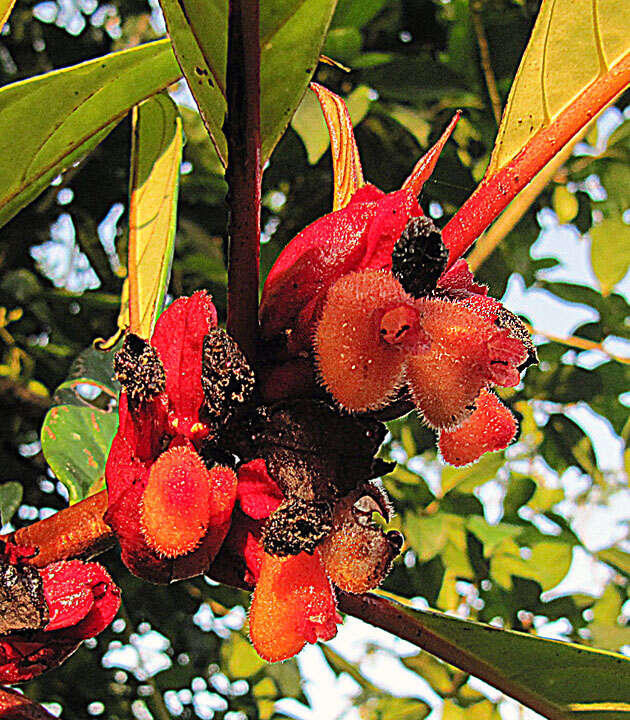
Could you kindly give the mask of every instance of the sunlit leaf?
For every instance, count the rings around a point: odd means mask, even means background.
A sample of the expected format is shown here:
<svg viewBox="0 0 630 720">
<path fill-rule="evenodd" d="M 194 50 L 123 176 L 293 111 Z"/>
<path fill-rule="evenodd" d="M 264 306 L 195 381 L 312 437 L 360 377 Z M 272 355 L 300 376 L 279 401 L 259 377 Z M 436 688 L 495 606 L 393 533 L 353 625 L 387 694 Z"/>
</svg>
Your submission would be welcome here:
<svg viewBox="0 0 630 720">
<path fill-rule="evenodd" d="M 111 54 L 85 63 L 5 86 L 0 89 L 0 224 L 5 223 L 25 205 L 34 199 L 61 172 L 94 148 L 135 104 L 161 90 L 178 79 L 180 71 L 167 41 L 157 41 L 133 49 Z M 16 160 L 19 156 L 20 160 L 16 173 Z"/>
<path fill-rule="evenodd" d="M 630 226 L 619 217 L 614 218 L 607 218 L 591 228 L 590 235 L 592 240 L 591 251 L 591 264 L 594 272 L 601 286 L 602 294 L 606 296 L 610 294 L 615 285 L 624 278 L 630 267 Z"/>
<path fill-rule="evenodd" d="M 608 548 L 597 553 L 597 557 L 604 562 L 610 565 L 630 579 L 630 553 L 624 551 L 617 548 Z"/>
<path fill-rule="evenodd" d="M 8 19 L 16 0 L 0 0 L 0 31 Z"/>
<path fill-rule="evenodd" d="M 487 175 L 492 175 L 509 162 L 538 131 L 550 125 L 583 91 L 588 85 L 607 72 L 630 52 L 630 36 L 627 29 L 630 25 L 630 4 L 624 0 L 545 0 L 542 4 L 534 29 L 512 86 Z"/>
<path fill-rule="evenodd" d="M 22 485 L 19 482 L 11 481 L 0 485 L 0 525 L 4 525 L 9 522 L 19 507 L 22 499 L 23 491 Z"/>
<path fill-rule="evenodd" d="M 182 156 L 182 122 L 176 107 L 168 95 L 161 94 L 134 108 L 132 119 L 132 146 L 129 223 L 129 319 L 131 331 L 144 338 L 150 338 L 156 320 L 162 307 L 168 283 L 174 248 L 179 173 Z"/>
<path fill-rule="evenodd" d="M 546 717 L 561 720 L 628 720 L 630 713 L 628 690 L 630 686 L 630 659 L 624 655 L 501 629 L 433 611 L 419 611 L 387 599 L 387 593 L 377 593 L 381 597 L 344 595 L 340 603 L 341 609 L 364 618 L 368 616 L 378 626 L 391 630 L 395 628 L 397 634 L 451 664 L 485 681 Z"/>
<path fill-rule="evenodd" d="M 261 87 L 261 159 L 265 163 L 286 128 L 313 74 L 337 0 L 265 0 L 260 7 Z M 181 0 L 162 0 L 162 6 L 175 52 L 197 103 L 207 129 L 224 164 L 227 160 L 227 143 L 222 129 L 226 110 L 227 4 L 227 0 Z"/>
</svg>

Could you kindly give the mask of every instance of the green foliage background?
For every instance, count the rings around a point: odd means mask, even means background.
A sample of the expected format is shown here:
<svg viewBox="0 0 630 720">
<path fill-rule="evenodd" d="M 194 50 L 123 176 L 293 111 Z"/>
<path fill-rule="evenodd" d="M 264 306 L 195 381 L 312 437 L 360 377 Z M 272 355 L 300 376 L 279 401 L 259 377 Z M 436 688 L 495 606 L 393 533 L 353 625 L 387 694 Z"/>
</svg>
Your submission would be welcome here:
<svg viewBox="0 0 630 720">
<path fill-rule="evenodd" d="M 567 640 L 614 650 L 630 645 L 628 524 L 620 527 L 618 544 L 597 554 L 612 570 L 602 597 L 579 593 L 545 600 L 541 595 L 565 578 L 576 551 L 592 556 L 572 523 L 581 513 L 603 511 L 627 496 L 628 450 L 625 471 L 601 468 L 590 438 L 565 412 L 579 403 L 590 405 L 627 444 L 630 422 L 620 394 L 630 387 L 630 366 L 605 356 L 595 368 L 565 345 L 549 342 L 539 346 L 541 365 L 528 371 L 523 386 L 501 394 L 522 417 L 521 441 L 507 452 L 485 456 L 477 465 L 459 470 L 444 467 L 436 458 L 433 435 L 412 415 L 392 423 L 385 453 L 400 464 L 383 482 L 398 510 L 393 526 L 403 530 L 407 545 L 384 588 L 405 598 L 422 597 L 433 607 L 534 634 L 547 621 L 563 620 Z M 104 429 L 111 433 L 116 389 L 108 383 L 107 359 L 90 352 L 78 365 L 71 362 L 94 337 L 110 337 L 116 325 L 125 265 L 130 129 L 127 117 L 88 155 L 0 230 L 0 395 L 4 412 L 0 432 L 0 502 L 4 521 L 11 516 L 16 527 L 66 505 L 65 490 L 53 477 L 40 451 L 39 428 L 52 403 L 102 413 Z M 421 153 L 435 140 L 457 107 L 465 114 L 421 197 L 424 208 L 440 203 L 443 224 L 471 193 L 484 172 L 497 130 L 486 89 L 469 4 L 466 0 L 340 0 L 323 52 L 353 70 L 321 64 L 315 79 L 348 98 L 367 179 L 385 190 L 397 189 Z M 247 595 L 197 579 L 167 589 L 150 587 L 130 576 L 112 551 L 102 558 L 123 589 L 124 607 L 115 626 L 84 646 L 64 667 L 27 685 L 29 696 L 62 705 L 66 720 L 102 715 L 112 718 L 170 718 L 168 707 L 180 709 L 179 717 L 195 717 L 194 704 L 184 702 L 208 685 L 217 719 L 280 717 L 273 703 L 284 696 L 307 702 L 296 660 L 270 667 L 260 663 L 241 628 Z M 522 220 L 479 269 L 478 276 L 500 298 L 512 273 L 559 299 L 592 307 L 600 318 L 577 327 L 576 336 L 598 343 L 610 337 L 630 339 L 628 303 L 613 287 L 628 271 L 628 225 L 621 219 L 630 207 L 630 120 L 625 120 L 606 143 L 598 143 L 596 129 L 587 136 L 593 154 L 572 157 Z M 0 85 L 158 37 L 149 6 L 140 0 L 38 4 L 20 0 L 0 41 Z M 207 287 L 225 320 L 225 181 L 197 113 L 182 107 L 186 140 L 174 261 L 169 291 L 174 297 Z M 277 148 L 264 175 L 262 268 L 265 274 L 282 248 L 295 233 L 331 208 L 331 166 L 322 124 L 316 124 L 308 98 Z M 538 272 L 555 264 L 553 258 L 531 259 L 530 248 L 540 232 L 535 213 L 546 206 L 581 233 L 592 231 L 592 265 L 602 289 L 544 280 Z M 504 102 L 538 8 L 536 1 L 490 0 L 475 5 L 485 29 L 499 94 Z M 444 720 L 492 720 L 500 717 L 497 706 L 469 684 L 467 676 L 424 653 L 403 659 L 406 667 L 426 680 L 444 703 Z M 431 708 L 417 699 L 392 697 L 329 647 L 322 650 L 333 673 L 351 675 L 359 689 L 354 704 L 365 720 L 423 718 Z M 101 665 L 105 651 L 126 645 L 135 648 L 150 628 L 163 634 L 170 666 L 150 676 L 139 654 L 136 672 Z M 501 487 L 501 520 L 488 523 L 479 490 L 493 479 Z M 100 242 L 98 226 L 118 203 L 122 206 L 113 244 Z M 98 287 L 78 293 L 69 291 L 79 269 L 89 264 L 98 278 Z M 57 280 L 33 256 L 33 248 L 49 242 L 47 253 L 58 253 Z M 63 213 L 71 218 L 76 236 L 68 249 L 53 231 Z M 585 180 L 596 174 L 607 193 L 594 196 Z M 98 379 L 91 392 L 75 380 L 82 377 Z M 623 111 L 627 96 L 616 103 Z"/>
</svg>

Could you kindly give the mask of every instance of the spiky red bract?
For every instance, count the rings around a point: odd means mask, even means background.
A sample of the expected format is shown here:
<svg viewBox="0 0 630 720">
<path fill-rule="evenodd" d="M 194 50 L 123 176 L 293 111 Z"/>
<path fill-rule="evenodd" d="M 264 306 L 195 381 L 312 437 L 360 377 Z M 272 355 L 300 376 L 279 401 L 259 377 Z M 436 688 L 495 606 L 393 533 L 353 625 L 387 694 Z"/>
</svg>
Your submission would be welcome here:
<svg viewBox="0 0 630 720">
<path fill-rule="evenodd" d="M 445 461 L 456 466 L 461 466 L 474 462 L 485 453 L 503 449 L 509 445 L 515 437 L 517 429 L 516 421 L 512 413 L 498 398 L 492 391 L 482 390 L 475 403 L 475 411 L 459 427 L 452 430 L 442 430 L 439 439 L 439 448 Z"/>
<path fill-rule="evenodd" d="M 269 662 L 277 662 L 291 657 L 301 650 L 307 642 L 313 643 L 320 639 L 328 640 L 335 636 L 337 623 L 341 621 L 330 581 L 326 575 L 317 550 L 312 556 L 305 553 L 283 557 L 264 554 L 259 577 L 253 596 L 249 617 L 250 638 L 258 654 Z"/>
<path fill-rule="evenodd" d="M 345 275 L 331 287 L 315 334 L 314 347 L 318 371 L 325 387 L 344 408 L 353 411 L 375 410 L 386 405 L 404 381 L 404 365 L 410 352 L 426 340 L 419 326 L 419 318 L 414 299 L 407 295 L 392 275 L 388 271 L 368 270 Z"/>
<path fill-rule="evenodd" d="M 207 530 L 210 518 L 211 484 L 209 473 L 199 455 L 192 448 L 185 446 L 173 447 L 160 455 L 152 465 L 143 491 L 141 503 L 141 528 L 148 545 L 159 554 L 172 558 L 189 552 L 196 548 Z"/>
</svg>

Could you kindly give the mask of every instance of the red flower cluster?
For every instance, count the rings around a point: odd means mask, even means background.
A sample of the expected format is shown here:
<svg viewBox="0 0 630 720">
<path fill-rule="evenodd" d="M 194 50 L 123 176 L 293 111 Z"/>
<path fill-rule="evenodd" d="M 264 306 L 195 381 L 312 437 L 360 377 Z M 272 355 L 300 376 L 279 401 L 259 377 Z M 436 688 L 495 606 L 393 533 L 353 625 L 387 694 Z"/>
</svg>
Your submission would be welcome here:
<svg viewBox="0 0 630 720">
<path fill-rule="evenodd" d="M 369 522 L 374 509 L 388 516 L 383 495 L 374 485 L 361 486 L 335 503 L 330 522 L 323 527 L 315 548 L 304 542 L 307 525 L 318 523 L 306 504 L 291 499 L 270 476 L 263 458 L 244 463 L 239 469 L 237 496 L 239 507 L 235 510 L 233 524 L 215 566 L 241 567 L 242 579 L 249 585 L 255 587 L 249 617 L 250 638 L 260 656 L 270 662 L 284 660 L 298 653 L 306 644 L 335 637 L 340 618 L 333 585 L 350 592 L 364 592 L 377 586 L 383 579 L 402 544 L 402 538 L 395 532 L 385 534 Z M 290 511 L 289 525 L 282 517 L 284 508 Z M 276 554 L 267 550 L 271 543 L 277 548 Z M 300 550 L 300 542 L 308 549 Z M 292 545 L 288 551 L 284 544 Z"/>
<path fill-rule="evenodd" d="M 218 551 L 227 532 L 236 495 L 236 477 L 231 469 L 221 466 L 207 467 L 199 451 L 217 434 L 216 420 L 208 410 L 202 379 L 203 353 L 213 352 L 207 341 L 217 326 L 216 309 L 205 292 L 198 292 L 189 298 L 179 298 L 159 318 L 150 344 L 129 333 L 116 360 L 117 376 L 123 387 L 120 397 L 119 426 L 106 465 L 109 506 L 104 519 L 115 532 L 120 543 L 123 561 L 134 574 L 156 583 L 165 583 L 204 572 Z"/>
<path fill-rule="evenodd" d="M 264 288 L 260 314 L 262 334 L 269 342 L 282 338 L 289 361 L 272 375 L 274 384 L 283 381 L 288 395 L 300 388 L 305 375 L 303 355 L 309 354 L 319 382 L 341 407 L 352 412 L 370 412 L 402 405 L 400 400 L 411 400 L 427 424 L 439 431 L 441 451 L 446 461 L 459 466 L 478 459 L 484 452 L 505 448 L 516 435 L 516 421 L 491 391 L 492 386 L 516 386 L 520 380 L 520 372 L 535 360 L 535 351 L 524 325 L 497 301 L 487 296 L 487 287 L 476 284 L 465 260 L 450 256 L 439 230 L 423 213 L 416 198 L 457 120 L 457 116 L 439 141 L 418 164 L 401 189 L 388 195 L 357 178 L 352 194 L 345 191 L 345 206 L 311 224 L 290 242 L 271 269 Z M 328 116 L 329 127 L 334 121 L 346 130 L 345 145 L 355 148 L 344 161 L 360 171 L 350 124 Z M 332 93 L 316 88 L 325 112 L 330 112 L 324 99 Z M 335 113 L 343 101 L 336 97 Z"/>
<path fill-rule="evenodd" d="M 120 591 L 104 568 L 96 563 L 87 563 L 77 560 L 54 562 L 39 570 L 26 563 L 36 550 L 3 542 L 0 548 L 0 572 L 2 576 L 2 588 L 0 592 L 0 683 L 10 684 L 24 682 L 60 664 L 77 649 L 83 640 L 99 634 L 113 619 L 120 605 Z"/>
</svg>

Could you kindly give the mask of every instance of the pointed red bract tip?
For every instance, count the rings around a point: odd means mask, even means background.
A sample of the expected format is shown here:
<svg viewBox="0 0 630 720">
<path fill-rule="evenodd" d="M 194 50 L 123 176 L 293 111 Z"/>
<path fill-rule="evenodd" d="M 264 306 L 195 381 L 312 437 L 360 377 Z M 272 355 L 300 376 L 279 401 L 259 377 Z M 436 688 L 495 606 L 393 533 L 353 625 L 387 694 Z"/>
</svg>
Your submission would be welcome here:
<svg viewBox="0 0 630 720">
<path fill-rule="evenodd" d="M 425 337 L 420 328 L 413 300 L 388 271 L 369 270 L 350 274 L 337 281 L 329 291 L 321 319 L 317 327 L 314 346 L 319 374 L 325 387 L 344 408 L 354 412 L 384 407 L 402 384 L 404 365 L 409 353 Z"/>
<path fill-rule="evenodd" d="M 259 577 L 253 596 L 249 617 L 250 638 L 258 654 L 270 663 L 287 659 L 299 652 L 307 642 L 313 643 L 319 640 L 328 640 L 336 635 L 336 624 L 342 620 L 336 610 L 336 603 L 331 584 L 324 571 L 319 555 L 317 551 L 312 555 L 305 553 L 281 557 L 264 554 Z"/>
<path fill-rule="evenodd" d="M 498 398 L 495 394 L 487 390 L 482 390 L 476 402 L 476 407 L 472 415 L 457 428 L 453 430 L 444 430 L 440 433 L 439 442 L 439 448 L 445 461 L 452 465 L 461 466 L 474 462 L 485 453 L 505 449 L 515 437 L 517 429 L 516 421 L 512 413 Z"/>
<path fill-rule="evenodd" d="M 141 527 L 143 535 L 151 548 L 160 554 L 171 558 L 179 556 L 194 550 L 206 533 L 210 521 L 211 507 L 211 481 L 210 474 L 199 455 L 191 447 L 182 446 L 172 448 L 160 455 L 151 468 L 141 503 Z"/>
</svg>

